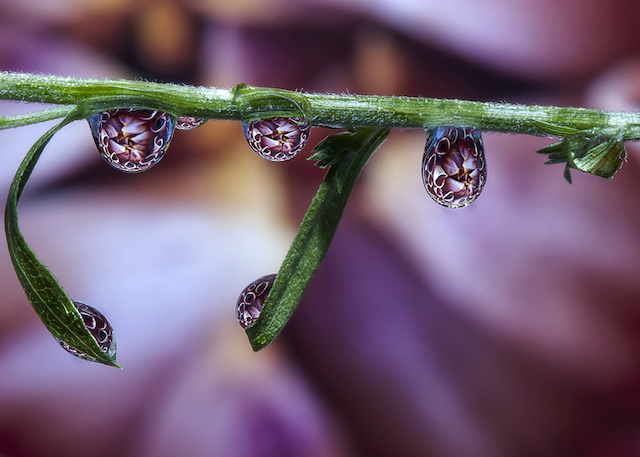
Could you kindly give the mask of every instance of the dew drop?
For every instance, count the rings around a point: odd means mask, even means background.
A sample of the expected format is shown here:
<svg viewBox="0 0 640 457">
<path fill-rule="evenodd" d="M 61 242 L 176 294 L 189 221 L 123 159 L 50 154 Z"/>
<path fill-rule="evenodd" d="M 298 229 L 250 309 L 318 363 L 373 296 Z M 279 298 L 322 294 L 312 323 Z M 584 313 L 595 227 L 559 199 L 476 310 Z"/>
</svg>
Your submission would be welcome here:
<svg viewBox="0 0 640 457">
<path fill-rule="evenodd" d="M 198 127 L 204 123 L 206 119 L 202 118 L 189 117 L 183 116 L 185 117 L 178 117 L 175 126 L 177 129 L 186 130 L 191 130 Z"/>
<path fill-rule="evenodd" d="M 422 176 L 425 187 L 432 199 L 441 205 L 451 208 L 460 208 L 468 205 L 478 197 L 484 186 L 487 174 L 485 154 L 480 131 L 472 128 L 452 127 L 438 127 L 429 131 L 422 163 Z"/>
<path fill-rule="evenodd" d="M 167 113 L 155 110 L 137 109 L 115 109 L 92 115 L 88 119 L 96 145 L 103 158 L 112 166 L 122 171 L 135 173 L 145 171 L 153 166 L 161 160 L 167 149 L 173 134 L 175 119 Z"/>
<path fill-rule="evenodd" d="M 110 324 L 104 315 L 94 308 L 81 302 L 73 300 L 73 305 L 80 314 L 83 320 L 85 326 L 96 340 L 103 352 L 112 358 L 116 356 L 116 344 L 114 332 Z M 59 344 L 68 352 L 84 360 L 95 361 L 95 359 L 87 354 L 71 346 L 67 343 L 56 338 Z"/>
<path fill-rule="evenodd" d="M 281 162 L 294 158 L 307 143 L 311 126 L 310 122 L 305 119 L 294 117 L 290 118 L 282 117 L 273 117 L 242 123 L 245 136 L 251 147 L 258 155 L 270 161 Z"/>
<path fill-rule="evenodd" d="M 262 277 L 249 284 L 242 292 L 239 297 L 236 307 L 236 316 L 239 323 L 244 330 L 250 327 L 255 323 L 259 316 L 265 301 L 273 285 L 276 278 L 276 274 L 271 274 Z"/>
</svg>

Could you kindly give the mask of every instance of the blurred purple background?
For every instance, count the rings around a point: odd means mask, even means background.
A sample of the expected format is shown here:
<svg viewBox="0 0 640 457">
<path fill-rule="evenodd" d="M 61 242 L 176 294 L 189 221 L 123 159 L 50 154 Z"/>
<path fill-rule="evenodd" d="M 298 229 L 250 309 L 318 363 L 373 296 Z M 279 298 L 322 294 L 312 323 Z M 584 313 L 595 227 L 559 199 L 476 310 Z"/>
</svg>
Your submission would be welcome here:
<svg viewBox="0 0 640 457">
<path fill-rule="evenodd" d="M 276 270 L 324 173 L 304 159 L 328 131 L 315 129 L 302 156 L 288 163 L 266 163 L 248 148 L 239 123 L 210 121 L 194 131 L 176 133 L 166 158 L 150 172 L 130 177 L 107 166 L 96 151 L 87 124 L 81 121 L 57 134 L 38 165 L 20 206 L 21 226 L 27 240 L 72 296 L 103 311 L 116 330 L 120 370 L 84 362 L 63 352 L 39 322 L 16 279 L 5 248 L 0 252 L 0 457 L 81 456 L 239 456 L 356 457 L 413 456 L 464 457 L 551 456 L 621 457 L 640 455 L 640 225 L 637 145 L 628 145 L 629 161 L 612 182 L 573 172 L 573 186 L 562 180 L 562 166 L 545 166 L 535 151 L 550 141 L 526 136 L 484 134 L 489 178 L 482 196 L 468 208 L 453 211 L 438 206 L 425 194 L 419 172 L 425 137 L 423 131 L 395 131 L 368 165 L 355 190 L 329 254 L 284 333 L 267 349 L 253 354 L 233 311 L 241 288 L 258 277 Z M 631 0 L 488 0 L 481 6 L 468 0 L 141 1 L 105 0 L 0 0 L 0 69 L 85 77 L 137 79 L 228 87 L 241 83 L 312 91 L 443 97 L 630 110 L 640 102 L 639 4 Z M 24 154 L 48 124 L 0 132 L 2 196 Z M 0 101 L 0 115 L 12 115 L 41 107 Z"/>
</svg>

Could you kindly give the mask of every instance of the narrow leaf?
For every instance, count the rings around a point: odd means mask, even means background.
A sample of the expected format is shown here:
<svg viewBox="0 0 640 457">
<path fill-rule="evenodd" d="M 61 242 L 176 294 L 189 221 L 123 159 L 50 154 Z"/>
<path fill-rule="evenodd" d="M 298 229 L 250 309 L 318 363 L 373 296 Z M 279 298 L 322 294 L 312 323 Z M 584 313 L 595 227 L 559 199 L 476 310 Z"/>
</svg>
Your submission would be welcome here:
<svg viewBox="0 0 640 457">
<path fill-rule="evenodd" d="M 297 234 L 283 262 L 271 291 L 256 323 L 246 331 L 253 349 L 257 351 L 267 346 L 281 331 L 288 321 L 329 248 L 353 187 L 362 169 L 370 157 L 387 137 L 390 129 L 362 128 L 352 133 L 339 133 L 326 139 L 317 147 L 327 156 L 345 156 L 344 151 L 348 148 L 350 160 L 340 160 L 329 169 L 312 202 Z"/>
<path fill-rule="evenodd" d="M 121 367 L 115 360 L 115 354 L 112 358 L 102 351 L 97 342 L 86 327 L 80 314 L 75 308 L 70 298 L 48 268 L 42 264 L 29 247 L 21 233 L 18 224 L 17 205 L 23 190 L 41 154 L 53 135 L 66 125 L 80 117 L 77 110 L 73 110 L 58 124 L 45 133 L 32 147 L 28 152 L 15 175 L 10 187 L 5 212 L 5 230 L 10 256 L 18 278 L 31 304 L 44 325 L 55 338 L 66 343 L 92 358 L 97 362 L 116 367 Z"/>
<path fill-rule="evenodd" d="M 318 160 L 317 166 L 324 168 L 331 167 L 335 169 L 335 175 L 334 179 L 338 192 L 341 192 L 350 172 L 352 163 L 358 159 L 362 145 L 362 135 L 354 132 L 342 132 L 327 137 L 320 142 L 315 148 L 315 153 L 310 158 L 310 160 Z"/>
<path fill-rule="evenodd" d="M 572 184 L 571 169 L 569 163 L 566 163 L 565 169 L 563 175 L 566 181 L 570 184 Z"/>
<path fill-rule="evenodd" d="M 328 168 L 337 164 L 346 159 L 347 156 L 354 153 L 353 143 L 353 132 L 343 132 L 331 135 L 323 139 L 314 149 L 315 153 L 307 160 L 312 160 L 317 161 L 315 165 L 321 168 Z"/>
</svg>

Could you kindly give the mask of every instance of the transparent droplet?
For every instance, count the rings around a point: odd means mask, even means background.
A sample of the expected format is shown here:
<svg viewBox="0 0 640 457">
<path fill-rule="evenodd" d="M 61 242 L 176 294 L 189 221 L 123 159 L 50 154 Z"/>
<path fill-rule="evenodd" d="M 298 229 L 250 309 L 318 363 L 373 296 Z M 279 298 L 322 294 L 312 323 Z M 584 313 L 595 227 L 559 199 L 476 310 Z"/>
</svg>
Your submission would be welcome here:
<svg viewBox="0 0 640 457">
<path fill-rule="evenodd" d="M 478 197 L 484 186 L 487 174 L 485 154 L 480 131 L 472 128 L 452 127 L 439 127 L 429 131 L 422 163 L 422 172 L 423 182 L 428 193 L 437 203 L 450 208 L 459 208 L 468 205 Z"/>
<path fill-rule="evenodd" d="M 175 126 L 177 129 L 186 130 L 190 130 L 198 127 L 204 123 L 206 119 L 202 118 L 189 117 L 183 116 L 185 117 L 178 117 Z"/>
<path fill-rule="evenodd" d="M 239 297 L 236 307 L 236 317 L 241 326 L 245 329 L 253 325 L 258 318 L 263 307 L 265 301 L 273 285 L 276 278 L 276 274 L 271 274 L 262 277 L 249 284 L 242 292 Z"/>
<path fill-rule="evenodd" d="M 73 304 L 82 317 L 85 326 L 93 336 L 104 353 L 114 359 L 116 352 L 116 344 L 114 332 L 110 324 L 104 315 L 94 308 L 81 302 L 73 300 Z M 95 359 L 87 354 L 71 346 L 67 343 L 56 338 L 59 344 L 68 352 L 84 360 L 95 361 Z"/>
<path fill-rule="evenodd" d="M 242 123 L 245 136 L 251 147 L 258 155 L 268 160 L 278 162 L 286 161 L 294 158 L 307 143 L 311 126 L 310 122 L 304 119 L 295 117 L 291 118 L 281 117 L 268 118 Z"/>
<path fill-rule="evenodd" d="M 155 110 L 135 109 L 117 109 L 91 115 L 88 120 L 91 127 L 94 140 L 103 158 L 112 166 L 122 171 L 129 172 L 142 172 L 152 167 L 162 159 L 169 145 L 174 129 L 174 119 L 167 113 Z"/>
</svg>

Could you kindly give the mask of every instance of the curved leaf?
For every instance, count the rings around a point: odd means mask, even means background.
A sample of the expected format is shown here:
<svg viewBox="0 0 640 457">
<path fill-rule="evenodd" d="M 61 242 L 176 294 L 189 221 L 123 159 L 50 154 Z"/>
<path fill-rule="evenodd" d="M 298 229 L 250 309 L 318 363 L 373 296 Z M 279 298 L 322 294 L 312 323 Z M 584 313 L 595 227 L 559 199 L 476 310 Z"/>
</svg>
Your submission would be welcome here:
<svg viewBox="0 0 640 457">
<path fill-rule="evenodd" d="M 31 148 L 18 169 L 10 186 L 5 213 L 5 229 L 9 253 L 18 278 L 32 306 L 45 326 L 53 336 L 86 354 L 97 362 L 116 367 L 121 367 L 115 360 L 115 354 L 112 358 L 102 351 L 97 342 L 85 326 L 82 318 L 74 306 L 70 298 L 48 268 L 42 264 L 29 247 L 21 233 L 18 224 L 17 205 L 23 190 L 43 150 L 55 133 L 71 122 L 80 118 L 79 110 L 74 109 L 58 124 L 45 133 Z"/>
</svg>

